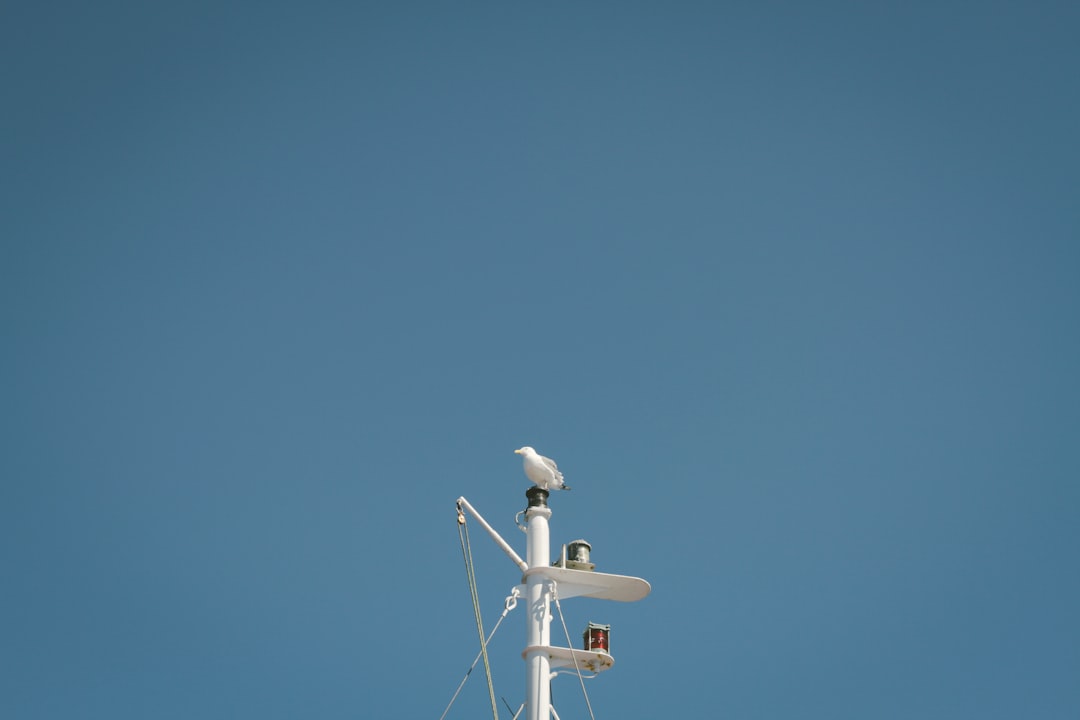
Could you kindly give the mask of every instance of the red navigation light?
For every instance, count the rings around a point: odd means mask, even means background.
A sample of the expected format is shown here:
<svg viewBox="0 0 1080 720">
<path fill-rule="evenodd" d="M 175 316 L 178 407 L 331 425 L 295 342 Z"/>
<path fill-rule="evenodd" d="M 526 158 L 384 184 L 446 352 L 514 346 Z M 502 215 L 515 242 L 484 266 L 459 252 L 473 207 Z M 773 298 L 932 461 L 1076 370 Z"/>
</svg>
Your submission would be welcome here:
<svg viewBox="0 0 1080 720">
<path fill-rule="evenodd" d="M 586 630 L 583 634 L 584 650 L 591 651 L 609 653 L 610 649 L 609 639 L 610 631 L 610 625 L 589 622 Z"/>
</svg>

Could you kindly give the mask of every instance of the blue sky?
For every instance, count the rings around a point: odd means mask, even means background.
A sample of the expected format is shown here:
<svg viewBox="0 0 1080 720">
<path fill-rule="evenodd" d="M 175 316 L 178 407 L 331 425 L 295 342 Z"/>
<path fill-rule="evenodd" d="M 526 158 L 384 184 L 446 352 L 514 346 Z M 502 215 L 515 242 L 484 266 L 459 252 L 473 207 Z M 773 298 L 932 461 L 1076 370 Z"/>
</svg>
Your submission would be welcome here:
<svg viewBox="0 0 1080 720">
<path fill-rule="evenodd" d="M 1070 3 L 220 3 L 20 4 L 0 11 L 6 103 L 0 122 L 0 308 L 3 446 L 0 461 L 4 631 L 0 715 L 13 718 L 438 718 L 478 648 L 453 508 L 462 494 L 523 553 L 513 519 L 528 487 L 513 449 L 527 443 L 557 459 L 574 491 L 553 497 L 552 542 L 588 538 L 600 570 L 647 577 L 654 592 L 637 604 L 568 599 L 563 606 L 575 641 L 588 621 L 611 623 L 615 668 L 588 685 L 597 718 L 711 716 L 730 718 L 1075 718 L 1080 712 L 1080 488 L 1080 196 L 1080 12 Z M 514 611 L 491 643 L 496 693 L 516 708 L 524 697 L 523 618 Z M 486 623 L 492 625 L 519 572 L 473 524 L 471 532 Z M 553 694 L 561 718 L 588 717 L 576 680 L 558 679 Z M 482 677 L 471 678 L 449 718 L 490 713 Z"/>
</svg>

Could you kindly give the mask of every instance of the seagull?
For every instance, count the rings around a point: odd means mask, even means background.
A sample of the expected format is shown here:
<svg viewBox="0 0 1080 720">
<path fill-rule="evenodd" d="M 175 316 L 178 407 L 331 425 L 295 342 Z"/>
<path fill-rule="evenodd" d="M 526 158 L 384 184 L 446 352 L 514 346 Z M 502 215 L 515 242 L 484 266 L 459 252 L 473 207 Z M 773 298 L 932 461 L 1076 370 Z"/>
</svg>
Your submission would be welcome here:
<svg viewBox="0 0 1080 720">
<path fill-rule="evenodd" d="M 563 474 L 558 470 L 555 460 L 539 455 L 532 447 L 527 446 L 514 450 L 514 453 L 522 455 L 524 459 L 523 465 L 526 476 L 537 486 L 546 490 L 570 490 L 571 488 L 563 483 Z"/>
</svg>

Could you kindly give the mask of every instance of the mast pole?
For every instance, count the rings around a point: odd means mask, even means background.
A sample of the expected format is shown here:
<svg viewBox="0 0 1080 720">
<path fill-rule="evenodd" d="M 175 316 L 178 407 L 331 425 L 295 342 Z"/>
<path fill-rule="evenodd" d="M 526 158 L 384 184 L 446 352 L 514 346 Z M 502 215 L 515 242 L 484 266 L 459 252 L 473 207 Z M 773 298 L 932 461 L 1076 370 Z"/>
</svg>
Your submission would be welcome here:
<svg viewBox="0 0 1080 720">
<path fill-rule="evenodd" d="M 534 486 L 527 491 L 528 505 L 525 515 L 527 522 L 527 564 L 529 568 L 550 566 L 549 521 L 552 513 L 547 504 L 549 493 L 546 489 Z M 550 646 L 550 602 L 549 581 L 538 573 L 526 577 L 527 622 L 526 635 L 526 647 Z M 551 714 L 550 695 L 550 660 L 545 650 L 534 650 L 526 656 L 527 720 L 550 720 Z"/>
</svg>

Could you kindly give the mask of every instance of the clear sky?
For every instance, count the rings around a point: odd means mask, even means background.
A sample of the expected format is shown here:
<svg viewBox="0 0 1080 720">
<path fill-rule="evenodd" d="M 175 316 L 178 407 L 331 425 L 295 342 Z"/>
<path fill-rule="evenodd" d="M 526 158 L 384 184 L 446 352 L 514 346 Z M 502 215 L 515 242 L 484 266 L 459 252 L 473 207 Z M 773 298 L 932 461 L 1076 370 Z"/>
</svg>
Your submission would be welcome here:
<svg viewBox="0 0 1080 720">
<path fill-rule="evenodd" d="M 4 85 L 0 153 L 0 568 L 0 716 L 7 718 L 438 718 L 478 648 L 453 506 L 463 494 L 523 553 L 514 519 L 528 486 L 513 450 L 526 443 L 557 459 L 574 491 L 553 496 L 552 542 L 588 538 L 600 570 L 648 578 L 654 592 L 637 604 L 568 599 L 563 605 L 575 643 L 587 621 L 611 623 L 615 668 L 587 684 L 596 717 L 779 719 L 1080 718 L 1080 10 L 1075 2 L 946 2 L 389 3 L 337 2 L 9 3 L 0 13 Z M 522 609 L 510 614 L 491 646 L 496 694 L 516 708 L 524 696 Z M 488 629 L 520 573 L 474 524 L 469 525 Z M 475 672 L 449 718 L 491 716 L 481 671 Z M 556 679 L 553 698 L 563 720 L 588 717 L 576 679 Z"/>
</svg>

